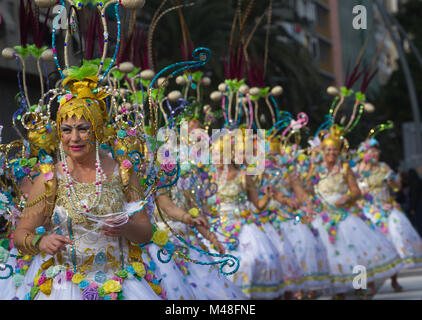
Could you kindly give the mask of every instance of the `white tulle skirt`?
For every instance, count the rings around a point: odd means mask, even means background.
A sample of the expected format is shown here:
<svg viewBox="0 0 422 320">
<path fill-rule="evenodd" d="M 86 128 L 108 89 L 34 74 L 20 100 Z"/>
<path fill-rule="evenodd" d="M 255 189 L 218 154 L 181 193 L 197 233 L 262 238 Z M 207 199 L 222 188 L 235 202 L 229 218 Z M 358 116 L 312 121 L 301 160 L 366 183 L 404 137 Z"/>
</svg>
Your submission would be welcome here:
<svg viewBox="0 0 422 320">
<path fill-rule="evenodd" d="M 393 209 L 388 218 L 388 229 L 387 238 L 392 242 L 402 259 L 404 264 L 404 268 L 418 268 L 422 267 L 422 242 L 421 238 L 408 219 L 405 214 L 396 208 Z"/>
<path fill-rule="evenodd" d="M 377 279 L 382 279 L 390 277 L 398 272 L 402 267 L 402 261 L 393 245 L 377 229 L 373 229 L 360 218 L 350 213 L 344 220 L 339 222 L 337 233 L 337 240 L 333 243 L 330 242 L 328 233 L 323 224 L 321 217 L 317 217 L 312 223 L 318 231 L 322 241 L 326 247 L 328 260 L 330 268 L 330 273 L 332 288 L 332 293 L 343 293 L 360 288 L 353 284 L 358 275 L 363 275 L 362 270 L 366 270 L 366 279 L 367 283 L 371 282 Z"/>
<path fill-rule="evenodd" d="M 303 273 L 300 282 L 303 286 L 303 290 L 323 290 L 331 287 L 331 283 L 329 275 L 329 265 L 327 255 L 327 251 L 319 235 L 314 235 L 310 228 L 306 225 L 302 223 L 295 224 L 295 221 L 290 220 L 279 224 L 284 235 L 292 245 L 294 249 L 294 255 L 300 266 Z"/>
<path fill-rule="evenodd" d="M 3 290 L 0 290 L 0 300 L 8 300 L 15 299 L 24 300 L 34 285 L 34 280 L 42 264 L 51 258 L 53 256 L 47 255 L 43 257 L 39 253 L 32 261 L 21 284 L 17 287 L 13 278 L 13 276 L 5 280 L 0 280 L 0 286 Z M 48 296 L 41 292 L 38 293 L 35 299 L 38 300 L 82 300 L 83 298 L 82 293 L 78 286 L 71 281 L 66 281 L 65 278 L 58 275 L 53 279 L 51 294 Z M 126 279 L 123 283 L 122 287 L 124 299 L 127 300 L 161 300 L 161 298 L 156 294 L 145 280 L 140 281 L 134 278 L 135 279 Z M 8 264 L 15 264 L 15 258 L 10 258 Z"/>
<path fill-rule="evenodd" d="M 239 243 L 236 249 L 228 252 L 239 259 L 240 263 L 238 271 L 229 277 L 237 286 L 241 288 L 244 294 L 250 299 L 275 299 L 281 296 L 284 291 L 283 286 L 281 259 L 277 249 L 271 240 L 263 230 L 259 229 L 256 225 L 251 223 L 243 225 L 239 234 L 238 239 Z M 225 239 L 218 234 L 219 240 L 224 244 Z"/>
<path fill-rule="evenodd" d="M 185 262 L 187 268 L 189 272 L 186 276 L 194 291 L 201 300 L 243 300 L 247 298 L 240 288 L 220 272 L 220 265 L 216 264 L 212 265 L 204 265 L 191 262 Z M 206 263 L 210 263 L 222 260 L 225 258 L 210 257 L 209 255 L 204 254 L 190 248 L 189 254 L 190 258 L 199 262 Z"/>
<path fill-rule="evenodd" d="M 155 264 L 157 277 L 161 279 L 161 285 L 166 291 L 168 300 L 190 300 L 201 299 L 201 297 L 196 295 L 192 286 L 188 279 L 179 268 L 176 264 L 175 260 L 172 258 L 169 262 L 165 263 L 161 262 L 158 257 L 158 252 L 160 249 L 160 247 L 152 243 L 147 246 L 145 251 L 144 251 Z"/>
<path fill-rule="evenodd" d="M 282 281 L 280 287 L 280 291 L 281 293 L 298 291 L 302 289 L 301 279 L 303 278 L 303 273 L 302 269 L 299 264 L 294 253 L 294 248 L 289 239 L 284 235 L 282 230 L 277 231 L 271 223 L 267 222 L 262 225 L 263 228 L 266 234 L 271 240 L 273 244 L 278 251 L 280 258 L 281 271 Z"/>
</svg>

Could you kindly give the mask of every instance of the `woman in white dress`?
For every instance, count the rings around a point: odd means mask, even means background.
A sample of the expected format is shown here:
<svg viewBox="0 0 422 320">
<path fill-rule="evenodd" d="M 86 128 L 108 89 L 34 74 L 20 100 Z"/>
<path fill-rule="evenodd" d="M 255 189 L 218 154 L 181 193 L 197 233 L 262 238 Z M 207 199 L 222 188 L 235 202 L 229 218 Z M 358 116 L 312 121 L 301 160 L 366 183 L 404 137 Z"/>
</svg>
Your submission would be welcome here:
<svg viewBox="0 0 422 320">
<path fill-rule="evenodd" d="M 394 245 L 403 261 L 403 269 L 418 268 L 422 266 L 422 242 L 421 238 L 408 219 L 392 196 L 390 189 L 400 188 L 400 183 L 395 177 L 394 173 L 386 163 L 379 161 L 380 157 L 380 152 L 378 140 L 372 139 L 362 144 L 362 150 L 365 154 L 364 158 L 369 161 L 361 161 L 358 166 L 359 180 L 359 185 L 364 195 L 363 199 L 359 202 L 364 213 Z M 392 287 L 398 292 L 402 290 L 397 280 L 397 275 L 392 276 Z"/>
<path fill-rule="evenodd" d="M 358 208 L 354 204 L 362 196 L 354 175 L 348 164 L 341 161 L 339 156 L 342 145 L 341 131 L 337 128 L 332 128 L 329 134 L 325 138 L 322 143 L 323 157 L 322 170 L 316 170 L 319 175 L 315 188 L 315 194 L 322 203 L 323 208 L 319 217 L 314 220 L 313 224 L 318 231 L 327 250 L 327 255 L 330 266 L 330 273 L 333 290 L 337 298 L 343 299 L 345 293 L 355 289 L 353 282 L 356 276 L 355 268 L 359 266 L 365 266 L 368 286 L 371 290 L 371 294 L 375 293 L 374 280 L 393 276 L 402 266 L 401 260 L 393 245 L 377 230 L 370 224 L 366 223 L 359 217 L 360 213 Z"/>
<path fill-rule="evenodd" d="M 41 174 L 36 178 L 29 193 L 27 205 L 16 229 L 14 240 L 16 247 L 28 257 L 34 257 L 25 275 L 19 280 L 22 284 L 12 298 L 33 299 L 69 300 L 74 299 L 94 300 L 137 299 L 159 299 L 165 297 L 157 279 L 153 276 L 146 280 L 148 266 L 142 259 L 142 251 L 138 245 L 149 241 L 153 234 L 150 218 L 143 212 L 144 201 L 140 201 L 140 185 L 135 175 L 130 176 L 125 187 L 120 172 L 121 168 L 117 162 L 99 150 L 99 143 L 104 139 L 105 105 L 101 97 L 101 91 L 92 92 L 96 79 L 91 78 L 80 81 L 70 78 L 66 82 L 72 93 L 61 99 L 57 117 L 57 127 L 60 144 L 61 158 L 59 163 L 55 164 L 51 162 L 40 165 Z"/>
</svg>

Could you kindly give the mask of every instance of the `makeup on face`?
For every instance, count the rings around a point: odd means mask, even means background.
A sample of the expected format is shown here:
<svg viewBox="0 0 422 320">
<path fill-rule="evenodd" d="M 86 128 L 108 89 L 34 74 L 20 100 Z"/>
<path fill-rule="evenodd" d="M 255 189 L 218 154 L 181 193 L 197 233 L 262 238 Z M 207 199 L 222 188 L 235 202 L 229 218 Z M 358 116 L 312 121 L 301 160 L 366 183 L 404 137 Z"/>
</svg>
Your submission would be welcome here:
<svg viewBox="0 0 422 320">
<path fill-rule="evenodd" d="M 84 151 L 88 151 L 87 148 L 90 144 L 93 144 L 92 140 L 92 126 L 89 122 L 84 119 L 70 118 L 72 119 L 66 119 L 62 124 L 60 129 L 62 134 L 62 143 L 66 150 L 78 153 Z"/>
</svg>

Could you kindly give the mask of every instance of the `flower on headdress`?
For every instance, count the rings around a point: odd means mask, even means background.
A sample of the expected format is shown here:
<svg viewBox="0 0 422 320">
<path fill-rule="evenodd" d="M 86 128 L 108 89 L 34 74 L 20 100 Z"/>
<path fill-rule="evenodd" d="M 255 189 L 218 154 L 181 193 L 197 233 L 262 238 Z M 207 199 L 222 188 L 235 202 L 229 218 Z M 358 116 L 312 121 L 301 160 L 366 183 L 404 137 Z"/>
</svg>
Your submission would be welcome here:
<svg viewBox="0 0 422 320">
<path fill-rule="evenodd" d="M 135 129 L 128 129 L 126 132 L 127 135 L 130 136 L 136 136 L 137 132 L 137 130 Z"/>
<path fill-rule="evenodd" d="M 52 171 L 48 171 L 50 172 L 45 173 L 44 176 L 45 181 L 49 181 L 53 179 L 54 177 L 54 173 Z"/>
<path fill-rule="evenodd" d="M 131 161 L 126 159 L 126 160 L 123 161 L 122 164 L 125 169 L 128 169 L 132 167 L 132 163 Z"/>
<path fill-rule="evenodd" d="M 65 94 L 64 96 L 60 96 L 59 99 L 59 104 L 62 105 L 66 103 L 72 99 L 73 97 L 73 95 L 71 94 Z"/>
</svg>

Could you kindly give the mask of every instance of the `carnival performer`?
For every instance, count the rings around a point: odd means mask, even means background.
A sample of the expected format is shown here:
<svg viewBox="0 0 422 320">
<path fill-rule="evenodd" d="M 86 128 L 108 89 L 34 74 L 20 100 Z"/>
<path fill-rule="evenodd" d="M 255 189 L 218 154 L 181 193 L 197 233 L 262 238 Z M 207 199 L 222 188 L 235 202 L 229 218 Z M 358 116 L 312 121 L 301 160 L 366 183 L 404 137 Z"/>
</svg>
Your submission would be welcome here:
<svg viewBox="0 0 422 320">
<path fill-rule="evenodd" d="M 315 188 L 315 193 L 321 202 L 323 207 L 318 217 L 314 220 L 313 224 L 318 231 L 327 250 L 327 255 L 330 267 L 331 281 L 335 298 L 344 299 L 344 294 L 354 289 L 352 280 L 357 276 L 354 272 L 356 266 L 362 266 L 366 268 L 368 285 L 371 289 L 370 294 L 375 294 L 374 280 L 390 277 L 395 274 L 402 266 L 401 260 L 392 244 L 377 230 L 370 223 L 366 223 L 359 218 L 360 211 L 354 203 L 361 198 L 361 193 L 354 175 L 349 165 L 341 160 L 340 156 L 343 140 L 343 135 L 340 127 L 333 125 L 322 141 L 323 159 L 322 167 L 317 169 L 313 167 L 310 172 L 311 177 L 314 171 L 318 173 L 319 179 L 316 179 Z"/>
<path fill-rule="evenodd" d="M 317 231 L 312 224 L 312 220 L 315 213 L 315 206 L 312 198 L 305 189 L 299 171 L 299 162 L 297 158 L 305 156 L 300 150 L 295 151 L 297 145 L 283 147 L 278 141 L 273 141 L 270 156 L 272 163 L 280 173 L 275 185 L 274 200 L 278 201 L 279 205 L 271 203 L 277 212 L 276 218 L 280 229 L 284 235 L 290 242 L 294 250 L 295 257 L 302 271 L 302 275 L 299 281 L 304 291 L 307 291 L 307 298 L 314 299 L 316 291 L 323 291 L 330 288 L 329 267 L 326 249 Z M 303 298 L 302 289 L 297 294 L 298 298 Z"/>
<path fill-rule="evenodd" d="M 210 219 L 211 226 L 215 231 L 219 240 L 225 245 L 227 252 L 239 258 L 240 262 L 239 270 L 229 278 L 251 299 L 277 299 L 281 296 L 282 280 L 280 258 L 278 251 L 271 240 L 254 222 L 254 217 L 246 201 L 251 201 L 257 209 L 261 210 L 265 208 L 272 195 L 270 186 L 265 189 L 263 198 L 259 198 L 259 194 L 252 177 L 246 174 L 246 170 L 235 164 L 233 156 L 226 165 L 221 157 L 219 163 L 214 164 L 211 170 L 213 180 L 217 185 L 217 191 L 215 199 L 215 217 Z M 212 147 L 220 149 L 220 156 L 223 156 L 223 140 L 229 137 L 223 136 L 213 141 Z"/>
<path fill-rule="evenodd" d="M 152 227 L 149 217 L 143 213 L 143 202 L 136 190 L 140 190 L 138 179 L 133 175 L 128 186 L 124 189 L 119 172 L 119 164 L 101 151 L 99 145 L 104 140 L 106 119 L 105 104 L 103 100 L 106 95 L 101 91 L 94 93 L 92 89 L 96 87 L 96 79 L 90 78 L 79 81 L 69 77 L 63 82 L 72 93 L 60 99 L 60 105 L 57 115 L 57 131 L 60 142 L 60 162 L 56 164 L 46 163 L 41 165 L 42 174 L 34 180 L 23 215 L 16 229 L 14 241 L 17 248 L 26 254 L 35 256 L 22 282 L 34 284 L 26 296 L 16 296 L 22 299 L 159 299 L 157 285 L 142 280 L 146 272 L 141 256 L 142 251 L 136 244 L 148 242 L 152 235 Z"/>
<path fill-rule="evenodd" d="M 364 213 L 394 245 L 403 261 L 403 269 L 417 268 L 422 266 L 422 241 L 419 235 L 401 209 L 399 204 L 395 201 L 391 194 L 391 189 L 398 189 L 400 186 L 400 182 L 386 162 L 380 162 L 380 144 L 374 137 L 361 144 L 359 150 L 363 155 L 363 160 L 356 166 L 359 177 L 359 185 L 364 195 L 363 199 L 359 202 Z M 391 279 L 392 286 L 397 293 L 403 289 L 398 282 L 396 273 Z"/>
<path fill-rule="evenodd" d="M 281 205 L 275 201 L 276 189 L 275 181 L 268 177 L 272 177 L 273 163 L 269 160 L 267 155 L 265 171 L 264 174 L 254 177 L 259 188 L 260 196 L 264 195 L 262 191 L 265 187 L 270 186 L 274 193 L 274 199 L 270 200 L 265 210 L 261 211 L 257 210 L 253 204 L 249 202 L 251 209 L 254 214 L 254 221 L 257 226 L 265 232 L 275 246 L 279 253 L 280 258 L 282 281 L 280 285 L 280 292 L 285 300 L 291 300 L 296 292 L 303 288 L 300 282 L 303 276 L 302 269 L 296 259 L 293 246 L 288 238 L 284 236 L 283 232 L 280 228 L 280 223 L 277 214 L 277 208 Z M 274 148 L 274 144 L 272 142 L 269 146 L 270 154 Z M 257 147 L 256 140 L 254 140 L 254 146 Z"/>
</svg>

